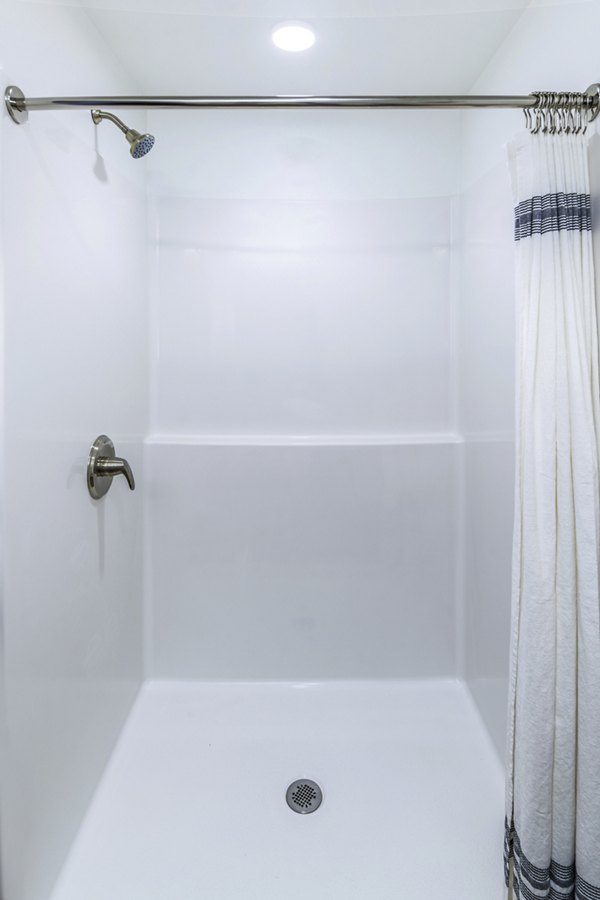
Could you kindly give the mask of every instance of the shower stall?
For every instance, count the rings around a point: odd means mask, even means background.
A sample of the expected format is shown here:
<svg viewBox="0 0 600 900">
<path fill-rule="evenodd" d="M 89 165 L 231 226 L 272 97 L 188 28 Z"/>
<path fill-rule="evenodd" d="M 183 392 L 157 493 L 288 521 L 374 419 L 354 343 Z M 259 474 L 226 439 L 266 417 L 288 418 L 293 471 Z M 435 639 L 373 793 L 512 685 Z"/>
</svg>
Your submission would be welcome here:
<svg viewBox="0 0 600 900">
<path fill-rule="evenodd" d="M 514 311 L 513 202 L 503 146 L 524 124 L 520 109 L 111 109 L 35 109 L 20 128 L 5 113 L 1 137 L 3 398 L 1 425 L 2 707 L 0 711 L 0 851 L 3 900 L 296 900 L 309 894 L 319 900 L 490 900 L 501 895 L 514 473 Z M 33 97 L 176 95 L 528 95 L 536 89 L 582 89 L 592 81 L 600 3 L 514 0 L 340 3 L 265 4 L 152 2 L 38 3 L 4 0 L 0 44 L 5 81 Z M 293 13 L 312 22 L 318 40 L 305 54 L 286 54 L 269 43 L 270 28 Z"/>
</svg>

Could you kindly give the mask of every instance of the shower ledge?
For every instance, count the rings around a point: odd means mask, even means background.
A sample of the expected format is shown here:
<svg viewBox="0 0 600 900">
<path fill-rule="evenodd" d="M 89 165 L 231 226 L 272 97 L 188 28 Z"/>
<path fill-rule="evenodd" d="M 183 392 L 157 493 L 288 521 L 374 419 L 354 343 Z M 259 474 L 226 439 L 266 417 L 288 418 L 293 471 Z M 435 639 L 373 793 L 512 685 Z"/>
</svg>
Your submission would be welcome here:
<svg viewBox="0 0 600 900">
<path fill-rule="evenodd" d="M 143 442 L 148 445 L 171 445 L 228 446 L 382 446 L 409 445 L 454 444 L 463 444 L 463 436 L 454 432 L 445 433 L 399 434 L 321 434 L 305 435 L 251 434 L 184 434 L 158 433 L 147 436 Z"/>
</svg>

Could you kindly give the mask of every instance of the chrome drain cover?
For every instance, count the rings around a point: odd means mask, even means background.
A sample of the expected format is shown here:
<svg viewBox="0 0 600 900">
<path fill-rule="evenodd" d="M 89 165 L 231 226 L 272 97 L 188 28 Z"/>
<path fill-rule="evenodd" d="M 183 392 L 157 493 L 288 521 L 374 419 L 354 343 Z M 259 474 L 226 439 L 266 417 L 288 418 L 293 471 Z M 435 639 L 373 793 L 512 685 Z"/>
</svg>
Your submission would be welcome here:
<svg viewBox="0 0 600 900">
<path fill-rule="evenodd" d="M 293 782 L 288 788 L 286 794 L 286 801 L 289 807 L 295 812 L 301 814 L 308 814 L 317 810 L 321 804 L 323 796 L 321 789 L 317 783 L 308 779 L 300 779 Z"/>
</svg>

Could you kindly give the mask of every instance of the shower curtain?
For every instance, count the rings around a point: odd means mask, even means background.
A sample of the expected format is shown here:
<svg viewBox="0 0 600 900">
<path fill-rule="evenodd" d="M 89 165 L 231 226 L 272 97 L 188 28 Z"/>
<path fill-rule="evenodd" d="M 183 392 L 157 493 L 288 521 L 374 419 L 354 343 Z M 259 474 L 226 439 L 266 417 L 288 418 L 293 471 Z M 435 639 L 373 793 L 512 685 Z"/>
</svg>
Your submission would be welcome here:
<svg viewBox="0 0 600 900">
<path fill-rule="evenodd" d="M 508 148 L 516 206 L 515 234 L 517 265 L 517 456 L 515 522 L 513 554 L 513 626 L 511 652 L 511 683 L 508 732 L 505 861 L 506 898 L 529 900 L 600 900 L 600 504 L 599 487 L 600 423 L 600 381 L 598 367 L 598 331 L 591 228 L 588 146 L 585 136 L 525 134 Z"/>
</svg>

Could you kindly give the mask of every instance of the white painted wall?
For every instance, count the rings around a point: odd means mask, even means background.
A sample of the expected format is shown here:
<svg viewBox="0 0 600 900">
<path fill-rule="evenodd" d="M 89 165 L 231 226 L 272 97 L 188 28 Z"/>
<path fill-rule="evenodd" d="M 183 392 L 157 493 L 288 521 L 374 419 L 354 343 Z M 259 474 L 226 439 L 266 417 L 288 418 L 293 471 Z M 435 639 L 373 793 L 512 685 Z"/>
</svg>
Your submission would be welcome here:
<svg viewBox="0 0 600 900">
<path fill-rule="evenodd" d="M 504 754 L 510 612 L 510 563 L 513 507 L 514 275 L 512 229 L 512 198 L 504 147 L 521 124 L 512 111 L 490 111 L 463 114 L 462 171 L 462 211 L 457 252 L 461 264 L 460 316 L 460 426 L 466 440 L 466 668 L 469 684 L 499 752 Z M 528 94 L 532 89 L 582 90 L 599 77 L 596 42 L 600 19 L 600 3 L 595 0 L 547 5 L 536 1 L 526 10 L 473 87 L 473 94 Z"/>
<path fill-rule="evenodd" d="M 90 443 L 101 432 L 108 432 L 141 477 L 141 440 L 147 429 L 146 221 L 142 169 L 130 160 L 124 140 L 114 128 L 102 126 L 97 135 L 87 113 L 36 114 L 20 129 L 2 115 L 3 372 L 4 381 L 2 506 L 3 510 L 2 759 L 2 876 L 4 900 L 46 900 L 140 683 L 141 673 L 142 491 L 130 494 L 124 483 L 115 483 L 107 499 L 97 504 L 88 496 L 83 475 Z M 17 82 L 30 93 L 127 92 L 133 89 L 81 10 L 3 1 L 0 10 L 0 58 L 4 83 Z"/>
<path fill-rule="evenodd" d="M 404 117 L 347 111 L 340 114 L 243 113 L 185 119 L 188 144 L 166 124 L 166 112 L 152 116 L 152 129 L 161 136 L 161 150 L 152 163 L 157 236 L 151 441 L 146 445 L 149 583 L 153 605 L 149 672 L 160 677 L 293 679 L 447 675 L 457 671 L 457 502 L 453 320 L 450 271 L 451 201 L 457 162 L 458 115 L 419 113 Z"/>
</svg>

